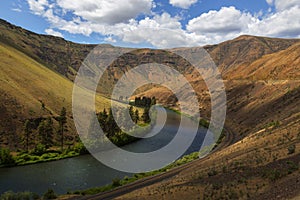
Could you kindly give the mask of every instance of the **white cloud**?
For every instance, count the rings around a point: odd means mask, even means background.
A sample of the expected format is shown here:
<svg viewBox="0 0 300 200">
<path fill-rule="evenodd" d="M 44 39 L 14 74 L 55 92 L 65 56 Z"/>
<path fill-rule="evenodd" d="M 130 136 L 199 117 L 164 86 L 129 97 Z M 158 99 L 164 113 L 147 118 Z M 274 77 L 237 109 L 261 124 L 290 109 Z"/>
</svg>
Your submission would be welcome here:
<svg viewBox="0 0 300 200">
<path fill-rule="evenodd" d="M 197 3 L 198 0 L 169 0 L 169 2 L 172 6 L 177 7 L 184 8 L 182 9 L 187 9 L 193 4 Z"/>
<path fill-rule="evenodd" d="M 107 37 L 103 40 L 109 43 L 116 43 L 117 41 L 117 40 L 110 36 L 108 37 Z"/>
<path fill-rule="evenodd" d="M 300 6 L 300 0 L 274 0 L 275 6 L 278 11 L 288 10 L 289 9 L 296 6 Z"/>
<path fill-rule="evenodd" d="M 73 11 L 75 15 L 82 17 L 83 19 L 97 23 L 115 24 L 117 23 L 126 22 L 131 19 L 136 17 L 140 14 L 149 14 L 153 5 L 152 0 L 124 0 L 120 1 L 102 0 L 57 0 L 58 5 L 62 8 L 66 10 Z"/>
<path fill-rule="evenodd" d="M 31 11 L 33 11 L 33 13 L 38 15 L 42 14 L 45 10 L 46 7 L 50 5 L 49 4 L 47 0 L 27 0 L 28 3 Z"/>
<path fill-rule="evenodd" d="M 224 7 L 219 11 L 210 11 L 199 16 L 189 21 L 187 26 L 187 30 L 191 32 L 200 33 L 198 34 L 215 33 L 225 34 L 232 33 L 239 33 L 248 29 L 248 24 L 252 23 L 254 19 L 251 14 L 247 13 L 243 13 L 235 8 L 236 7 Z"/>
<path fill-rule="evenodd" d="M 13 8 L 12 11 L 18 12 L 22 12 L 23 11 L 19 8 Z"/>
<path fill-rule="evenodd" d="M 60 37 L 63 37 L 62 33 L 58 32 L 59 31 L 55 31 L 52 29 L 46 29 L 45 32 L 49 35 Z"/>
<path fill-rule="evenodd" d="M 148 17 L 138 22 L 133 20 L 129 25 L 123 27 L 122 31 L 118 35 L 123 41 L 127 42 L 138 43 L 147 42 L 158 48 L 165 48 L 179 46 L 184 46 L 188 45 L 190 41 L 186 38 L 188 37 L 186 33 L 182 28 L 178 18 L 172 17 L 168 13 L 164 13 L 161 15 L 156 15 L 152 18 Z"/>
<path fill-rule="evenodd" d="M 266 0 L 266 2 L 270 5 L 272 5 L 274 0 Z"/>
<path fill-rule="evenodd" d="M 93 33 L 97 33 L 103 36 L 103 40 L 110 43 L 117 43 L 118 41 L 135 44 L 150 44 L 155 47 L 162 48 L 168 48 L 182 46 L 198 46 L 208 44 L 213 44 L 228 40 L 243 34 L 247 34 L 277 37 L 300 37 L 300 8 L 298 5 L 299 0 L 292 0 L 288 2 L 281 0 L 267 0 L 267 2 L 276 6 L 276 10 L 265 13 L 250 13 L 241 11 L 232 6 L 230 7 L 224 7 L 219 10 L 213 10 L 202 14 L 189 21 L 188 24 L 182 24 L 179 17 L 173 17 L 168 13 L 157 14 L 152 12 L 154 4 L 153 0 L 126 0 L 122 1 L 100 0 L 57 0 L 58 3 L 50 3 L 46 0 L 27 0 L 30 8 L 33 13 L 43 17 L 50 23 L 50 27 L 46 30 L 46 33 L 62 37 L 62 34 L 54 30 L 60 30 L 68 32 L 72 34 L 81 34 L 87 36 Z M 144 17 L 140 19 L 136 17 L 144 13 L 151 13 L 148 15 L 143 15 Z M 179 1 L 182 2 L 196 2 L 196 0 L 190 1 Z M 68 19 L 64 16 L 68 13 Z"/>
<path fill-rule="evenodd" d="M 278 12 L 270 15 L 264 18 L 257 23 L 252 26 L 250 32 L 250 34 L 254 34 L 266 36 L 277 37 L 288 37 L 299 38 L 300 36 L 300 7 L 296 6 L 289 9 Z"/>
</svg>

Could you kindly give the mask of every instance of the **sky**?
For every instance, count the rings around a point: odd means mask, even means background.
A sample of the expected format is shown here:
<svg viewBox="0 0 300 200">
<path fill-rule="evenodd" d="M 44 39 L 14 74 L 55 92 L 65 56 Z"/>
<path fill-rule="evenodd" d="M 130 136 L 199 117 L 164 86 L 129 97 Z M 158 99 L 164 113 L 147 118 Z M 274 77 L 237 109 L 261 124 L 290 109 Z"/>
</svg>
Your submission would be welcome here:
<svg viewBox="0 0 300 200">
<path fill-rule="evenodd" d="M 98 44 L 107 43 L 117 46 L 155 48 L 166 48 L 200 46 L 218 43 L 235 38 L 241 35 L 251 35 L 286 38 L 300 38 L 300 0 L 1 0 L 0 7 L 0 18 L 34 32 L 62 37 L 73 42 L 82 43 Z"/>
</svg>

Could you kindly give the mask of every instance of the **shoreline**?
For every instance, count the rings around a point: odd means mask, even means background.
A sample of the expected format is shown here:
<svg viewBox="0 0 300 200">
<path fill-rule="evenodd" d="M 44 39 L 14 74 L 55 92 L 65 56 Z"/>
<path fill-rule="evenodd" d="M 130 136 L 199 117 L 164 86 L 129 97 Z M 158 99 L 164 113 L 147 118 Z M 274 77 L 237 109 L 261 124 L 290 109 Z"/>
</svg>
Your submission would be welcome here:
<svg viewBox="0 0 300 200">
<path fill-rule="evenodd" d="M 57 153 L 60 151 L 56 151 L 57 155 L 49 158 L 43 159 L 42 158 L 43 156 L 48 154 L 54 151 L 49 150 L 47 153 L 47 151 L 41 155 L 36 155 L 28 153 L 24 153 L 16 156 L 12 156 L 15 162 L 14 164 L 6 165 L 0 165 L 0 168 L 9 168 L 20 167 L 30 165 L 39 164 L 44 163 L 57 161 L 66 159 L 73 158 L 83 155 L 92 155 L 86 150 L 85 149 L 83 153 L 77 152 L 73 149 L 64 153 Z M 208 129 L 209 125 L 209 123 L 206 119 L 202 118 L 200 118 L 199 122 L 199 126 Z M 187 117 L 192 118 L 192 117 L 177 110 L 173 108 L 163 107 L 164 108 L 176 113 L 176 114 L 183 115 Z M 18 163 L 18 158 L 26 156 L 34 158 L 30 160 Z M 128 145 L 137 141 L 139 139 L 131 141 L 128 143 L 120 145 L 123 146 Z M 14 153 L 14 154 L 19 152 L 11 152 Z M 85 148 L 83 144 L 81 144 L 84 148 Z M 214 149 L 218 145 L 215 145 Z M 79 144 L 81 143 L 76 143 Z"/>
</svg>

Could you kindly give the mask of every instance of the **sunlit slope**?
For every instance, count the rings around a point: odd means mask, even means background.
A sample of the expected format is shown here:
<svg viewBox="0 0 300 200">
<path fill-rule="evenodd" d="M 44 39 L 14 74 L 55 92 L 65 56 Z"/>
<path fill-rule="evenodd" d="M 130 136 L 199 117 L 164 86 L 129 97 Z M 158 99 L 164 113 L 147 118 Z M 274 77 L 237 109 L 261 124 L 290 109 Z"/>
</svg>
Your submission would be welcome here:
<svg viewBox="0 0 300 200">
<path fill-rule="evenodd" d="M 72 93 L 73 87 L 73 83 L 61 75 L 49 69 L 15 49 L 0 43 L 0 142 L 8 144 L 18 143 L 19 137 L 22 132 L 23 123 L 27 119 L 31 119 L 50 116 L 54 116 L 58 115 L 63 106 L 67 108 L 68 116 L 70 120 L 68 125 L 70 130 L 74 132 L 74 126 L 71 118 Z M 109 100 L 102 97 L 97 96 L 97 109 L 109 108 Z M 42 106 L 44 103 L 44 109 Z"/>
</svg>

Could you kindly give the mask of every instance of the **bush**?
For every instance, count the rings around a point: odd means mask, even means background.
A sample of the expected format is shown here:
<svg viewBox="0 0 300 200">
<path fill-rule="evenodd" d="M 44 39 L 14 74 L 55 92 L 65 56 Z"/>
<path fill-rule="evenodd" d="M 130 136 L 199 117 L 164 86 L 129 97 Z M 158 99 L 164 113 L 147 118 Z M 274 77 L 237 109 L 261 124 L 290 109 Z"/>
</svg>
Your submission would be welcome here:
<svg viewBox="0 0 300 200">
<path fill-rule="evenodd" d="M 270 181 L 274 182 L 282 177 L 282 175 L 280 171 L 276 169 L 274 170 L 269 171 L 266 175 L 267 179 L 268 177 Z"/>
<path fill-rule="evenodd" d="M 38 144 L 35 148 L 33 152 L 33 154 L 39 156 L 43 155 L 46 151 L 46 149 L 45 145 L 42 144 Z"/>
<path fill-rule="evenodd" d="M 41 198 L 37 195 L 37 194 L 29 192 L 25 192 L 15 193 L 11 191 L 7 191 L 9 192 L 6 192 L 0 196 L 0 200 L 32 200 L 30 199 L 36 200 Z"/>
<path fill-rule="evenodd" d="M 215 169 L 211 169 L 207 174 L 209 175 L 207 176 L 211 176 L 209 177 L 217 175 L 217 171 Z"/>
<path fill-rule="evenodd" d="M 77 143 L 74 147 L 73 149 L 75 152 L 80 154 L 81 155 L 89 153 L 88 152 L 84 145 L 81 143 Z"/>
<path fill-rule="evenodd" d="M 112 180 L 112 186 L 115 187 L 121 186 L 120 179 L 118 178 L 116 178 Z"/>
<path fill-rule="evenodd" d="M 293 144 L 294 145 L 290 145 L 288 148 L 288 154 L 292 154 L 295 153 L 296 146 Z"/>
<path fill-rule="evenodd" d="M 0 149 L 0 164 L 3 165 L 14 165 L 15 163 L 15 161 L 10 153 L 11 152 L 7 149 Z"/>
<path fill-rule="evenodd" d="M 52 189 L 48 189 L 48 191 L 43 195 L 43 199 L 47 200 L 50 199 L 56 199 L 57 197 L 55 193 Z"/>
</svg>

